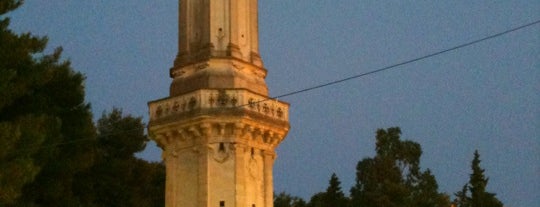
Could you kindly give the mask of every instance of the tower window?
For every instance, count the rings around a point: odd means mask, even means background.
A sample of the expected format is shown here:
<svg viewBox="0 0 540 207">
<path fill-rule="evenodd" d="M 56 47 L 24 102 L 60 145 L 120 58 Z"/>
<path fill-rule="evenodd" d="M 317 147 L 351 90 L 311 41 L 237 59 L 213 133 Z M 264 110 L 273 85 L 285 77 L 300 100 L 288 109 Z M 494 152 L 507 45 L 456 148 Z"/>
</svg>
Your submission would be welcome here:
<svg viewBox="0 0 540 207">
<path fill-rule="evenodd" d="M 225 201 L 221 201 L 219 202 L 220 206 L 221 207 L 225 207 Z"/>
<path fill-rule="evenodd" d="M 222 141 L 219 145 L 219 150 L 220 152 L 224 152 L 225 150 L 224 144 Z"/>
</svg>

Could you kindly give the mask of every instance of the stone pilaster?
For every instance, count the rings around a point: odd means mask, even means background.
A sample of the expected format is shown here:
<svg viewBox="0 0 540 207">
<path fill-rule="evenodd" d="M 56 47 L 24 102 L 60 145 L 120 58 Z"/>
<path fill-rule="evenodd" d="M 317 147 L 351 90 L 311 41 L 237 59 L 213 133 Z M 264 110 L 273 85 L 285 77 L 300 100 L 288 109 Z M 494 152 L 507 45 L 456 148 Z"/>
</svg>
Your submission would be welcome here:
<svg viewBox="0 0 540 207">
<path fill-rule="evenodd" d="M 264 184 L 265 188 L 264 191 L 265 199 L 264 204 L 265 202 L 265 207 L 273 207 L 273 177 L 273 166 L 275 158 L 275 152 L 271 151 L 266 151 L 263 153 L 264 159 Z"/>
<path fill-rule="evenodd" d="M 207 142 L 210 128 L 208 124 L 205 123 L 200 125 L 200 130 L 192 127 L 193 133 L 197 136 L 198 142 L 197 148 L 198 156 L 198 190 L 199 188 L 198 195 L 199 200 L 198 206 L 201 207 L 206 206 L 210 206 L 209 203 L 208 195 L 210 187 L 208 182 L 209 178 L 208 166 L 210 158 L 208 146 Z"/>
<path fill-rule="evenodd" d="M 245 201 L 247 200 L 246 189 L 248 180 L 247 179 L 247 175 L 245 165 L 246 167 L 246 152 L 248 149 L 246 145 L 242 144 L 236 144 L 235 147 L 235 154 L 236 158 L 235 169 L 235 179 L 236 187 L 235 185 L 236 194 L 235 201 L 238 207 L 239 206 L 248 206 L 247 202 Z"/>
</svg>

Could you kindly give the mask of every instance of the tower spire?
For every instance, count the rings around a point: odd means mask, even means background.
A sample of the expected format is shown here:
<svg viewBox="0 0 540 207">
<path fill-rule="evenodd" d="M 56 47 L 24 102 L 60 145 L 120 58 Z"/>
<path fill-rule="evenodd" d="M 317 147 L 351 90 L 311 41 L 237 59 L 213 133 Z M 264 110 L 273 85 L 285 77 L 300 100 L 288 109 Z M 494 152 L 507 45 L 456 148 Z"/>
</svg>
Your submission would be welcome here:
<svg viewBox="0 0 540 207">
<path fill-rule="evenodd" d="M 178 2 L 180 10 L 179 17 L 179 26 L 178 53 L 170 73 L 174 80 L 169 94 L 174 95 L 201 88 L 248 88 L 257 93 L 267 95 L 267 88 L 264 80 L 266 73 L 259 53 L 258 38 L 257 0 L 183 0 Z"/>
<path fill-rule="evenodd" d="M 183 65 L 201 61 L 214 57 L 218 58 L 233 57 L 253 64 L 262 67 L 258 49 L 258 36 L 257 1 L 247 0 L 222 0 L 218 1 L 200 0 L 184 0 L 179 3 L 180 10 L 179 23 L 178 55 L 175 63 L 175 67 L 180 67 Z"/>
<path fill-rule="evenodd" d="M 166 167 L 166 207 L 206 207 L 210 206 L 237 207 L 273 207 L 273 164 L 276 156 L 275 149 L 285 137 L 289 130 L 288 113 L 289 104 L 278 101 L 269 101 L 267 86 L 264 80 L 266 73 L 259 55 L 257 13 L 257 0 L 179 0 L 179 30 L 178 53 L 170 72 L 172 79 L 169 97 L 149 102 L 150 120 L 148 126 L 149 135 L 163 151 L 162 157 Z"/>
</svg>

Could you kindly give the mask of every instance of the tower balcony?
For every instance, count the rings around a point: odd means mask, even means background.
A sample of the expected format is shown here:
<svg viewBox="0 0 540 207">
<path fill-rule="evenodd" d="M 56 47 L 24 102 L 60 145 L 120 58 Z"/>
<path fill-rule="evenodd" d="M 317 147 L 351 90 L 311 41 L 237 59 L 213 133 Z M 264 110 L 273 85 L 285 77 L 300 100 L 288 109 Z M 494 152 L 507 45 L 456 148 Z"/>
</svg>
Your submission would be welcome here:
<svg viewBox="0 0 540 207">
<path fill-rule="evenodd" d="M 227 114 L 250 114 L 276 121 L 288 124 L 289 114 L 289 104 L 254 93 L 246 89 L 202 89 L 181 95 L 149 102 L 150 126 L 163 122 L 167 122 L 178 119 L 188 119 L 197 116 Z"/>
</svg>

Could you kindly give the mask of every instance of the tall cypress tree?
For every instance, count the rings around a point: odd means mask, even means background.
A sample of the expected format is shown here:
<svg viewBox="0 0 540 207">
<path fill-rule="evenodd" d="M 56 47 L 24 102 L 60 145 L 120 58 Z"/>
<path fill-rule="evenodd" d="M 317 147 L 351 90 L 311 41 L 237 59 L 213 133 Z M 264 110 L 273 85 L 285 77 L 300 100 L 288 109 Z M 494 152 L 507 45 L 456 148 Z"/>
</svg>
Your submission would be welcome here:
<svg viewBox="0 0 540 207">
<path fill-rule="evenodd" d="M 344 194 L 341 188 L 341 183 L 339 179 L 335 173 L 333 173 L 329 181 L 329 184 L 325 192 L 320 192 L 312 196 L 307 206 L 310 207 L 344 207 L 348 206 L 348 198 Z"/>
<path fill-rule="evenodd" d="M 345 196 L 341 188 L 341 183 L 339 179 L 335 173 L 333 173 L 329 181 L 329 185 L 327 189 L 322 198 L 322 202 L 324 207 L 346 207 L 347 205 L 348 200 Z"/>
<path fill-rule="evenodd" d="M 454 201 L 454 204 L 458 207 L 471 207 L 470 203 L 470 198 L 468 195 L 468 184 L 467 184 L 463 186 L 462 190 L 457 192 L 454 194 L 456 197 Z"/>
<path fill-rule="evenodd" d="M 471 196 L 470 201 L 471 207 L 501 207 L 504 205 L 496 198 L 494 193 L 490 193 L 486 191 L 486 187 L 488 183 L 489 178 L 486 178 L 484 174 L 485 170 L 480 167 L 480 156 L 477 149 L 474 154 L 474 158 L 471 164 L 472 172 L 470 176 L 469 185 L 469 191 L 471 192 Z"/>
<path fill-rule="evenodd" d="M 496 198 L 494 193 L 487 192 L 486 189 L 489 179 L 484 176 L 485 170 L 480 167 L 481 160 L 477 149 L 474 153 L 474 157 L 471 163 L 472 172 L 470 175 L 469 182 L 463 186 L 462 190 L 454 194 L 456 197 L 454 203 L 458 207 L 502 207 L 503 203 Z"/>
</svg>

